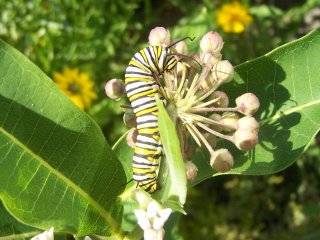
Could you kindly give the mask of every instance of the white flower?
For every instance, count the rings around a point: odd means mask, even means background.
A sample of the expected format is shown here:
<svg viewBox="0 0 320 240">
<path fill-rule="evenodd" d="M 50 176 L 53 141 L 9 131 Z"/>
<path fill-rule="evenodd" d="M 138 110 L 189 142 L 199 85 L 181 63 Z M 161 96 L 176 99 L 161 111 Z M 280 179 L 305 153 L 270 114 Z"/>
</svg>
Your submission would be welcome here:
<svg viewBox="0 0 320 240">
<path fill-rule="evenodd" d="M 49 231 L 46 231 L 32 238 L 31 240 L 54 240 L 54 236 L 53 231 L 54 233 L 54 229 L 52 226 Z"/>
<path fill-rule="evenodd" d="M 148 230 L 144 230 L 144 240 L 162 240 L 164 237 L 164 233 L 165 233 L 164 229 L 157 230 L 151 229 L 146 229 Z"/>
<path fill-rule="evenodd" d="M 87 236 L 83 239 L 86 240 L 93 240 L 88 236 Z"/>
<path fill-rule="evenodd" d="M 164 234 L 164 230 L 163 228 L 164 224 L 169 217 L 170 213 L 171 215 L 172 210 L 171 208 L 161 209 L 159 204 L 155 201 L 154 200 L 150 202 L 149 203 L 146 211 L 142 210 L 134 210 L 134 212 L 138 220 L 138 223 L 140 227 L 144 230 L 144 239 L 147 240 L 159 239 L 159 240 L 163 239 Z"/>
</svg>

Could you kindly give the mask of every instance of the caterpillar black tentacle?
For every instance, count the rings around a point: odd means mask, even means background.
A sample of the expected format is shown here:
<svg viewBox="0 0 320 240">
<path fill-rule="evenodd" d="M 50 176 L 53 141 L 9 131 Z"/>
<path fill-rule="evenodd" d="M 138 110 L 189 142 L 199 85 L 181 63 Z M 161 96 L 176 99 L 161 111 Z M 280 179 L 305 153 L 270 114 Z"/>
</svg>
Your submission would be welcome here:
<svg viewBox="0 0 320 240">
<path fill-rule="evenodd" d="M 155 97 L 155 94 L 159 94 L 161 99 L 165 104 L 165 100 L 160 91 L 161 87 L 156 79 L 166 71 L 173 69 L 177 63 L 169 47 L 155 46 L 150 46 L 141 50 L 134 55 L 129 63 L 125 73 L 125 83 L 126 93 L 136 118 L 138 134 L 133 159 L 133 179 L 137 182 L 137 186 L 146 191 L 152 193 L 160 189 L 160 186 L 157 180 L 157 172 L 162 151 L 162 146 L 158 126 L 158 109 Z"/>
</svg>

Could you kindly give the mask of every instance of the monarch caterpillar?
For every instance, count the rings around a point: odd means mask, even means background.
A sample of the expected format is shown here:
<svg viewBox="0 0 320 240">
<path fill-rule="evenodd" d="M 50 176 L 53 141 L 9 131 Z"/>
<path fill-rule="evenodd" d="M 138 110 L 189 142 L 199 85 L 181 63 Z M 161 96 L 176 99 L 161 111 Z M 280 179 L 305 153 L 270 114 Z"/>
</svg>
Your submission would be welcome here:
<svg viewBox="0 0 320 240">
<path fill-rule="evenodd" d="M 158 110 L 155 96 L 161 87 L 156 80 L 161 74 L 174 68 L 177 63 L 169 47 L 155 46 L 150 46 L 141 50 L 134 55 L 130 61 L 125 73 L 125 85 L 126 93 L 134 113 L 136 117 L 138 134 L 133 157 L 133 180 L 137 181 L 137 186 L 150 193 L 157 191 L 160 187 L 157 180 L 157 174 L 156 172 L 159 167 L 159 161 L 162 151 L 162 146 L 158 126 Z M 160 93 L 160 99 L 164 100 Z"/>
</svg>

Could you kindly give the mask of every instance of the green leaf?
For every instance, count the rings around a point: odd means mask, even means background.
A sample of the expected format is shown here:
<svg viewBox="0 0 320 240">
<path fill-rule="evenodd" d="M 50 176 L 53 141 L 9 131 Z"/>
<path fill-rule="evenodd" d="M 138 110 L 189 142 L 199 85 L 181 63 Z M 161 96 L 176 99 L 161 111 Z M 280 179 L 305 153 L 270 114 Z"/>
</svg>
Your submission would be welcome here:
<svg viewBox="0 0 320 240">
<path fill-rule="evenodd" d="M 37 235 L 42 232 L 38 229 L 33 228 L 29 226 L 27 226 L 19 222 L 8 213 L 5 209 L 2 203 L 0 201 L 0 220 L 1 218 L 0 225 L 0 240 L 5 240 L 16 239 L 14 240 L 29 238 Z"/>
<path fill-rule="evenodd" d="M 56 231 L 62 231 L 80 236 L 92 234 L 106 235 L 118 233 L 122 215 L 122 208 L 116 199 L 123 189 L 126 178 L 122 167 L 115 155 L 105 140 L 103 134 L 97 124 L 86 114 L 76 107 L 54 83 L 34 65 L 18 52 L 3 42 L 0 42 L 0 156 L 0 198 L 9 212 L 22 222 L 39 228 L 48 229 L 53 225 Z"/>
<path fill-rule="evenodd" d="M 126 139 L 126 137 L 129 131 L 127 131 L 127 132 L 123 134 L 113 146 L 112 148 L 114 151 L 114 152 L 122 165 L 125 172 L 127 178 L 127 182 L 129 182 L 132 178 L 132 162 L 134 151 L 134 149 L 128 146 Z"/>
<path fill-rule="evenodd" d="M 187 185 L 186 174 L 184 163 L 181 152 L 179 139 L 176 133 L 176 126 L 171 120 L 168 114 L 161 101 L 157 98 L 156 98 L 159 111 L 158 122 L 161 139 L 165 155 L 165 159 L 162 159 L 161 164 L 161 168 L 159 172 L 160 183 L 162 183 L 162 188 L 159 192 L 155 194 L 156 198 L 163 202 L 165 206 L 183 212 L 183 204 L 185 203 L 187 190 L 186 185 Z"/>
<path fill-rule="evenodd" d="M 319 29 L 300 39 L 282 46 L 263 56 L 240 65 L 235 68 L 236 73 L 234 82 L 225 86 L 223 90 L 233 97 L 230 102 L 234 104 L 234 99 L 238 96 L 247 92 L 251 92 L 257 95 L 260 100 L 261 105 L 259 111 L 254 115 L 260 121 L 259 143 L 256 148 L 246 153 L 242 153 L 229 143 L 221 142 L 220 146 L 230 148 L 235 158 L 235 166 L 228 174 L 237 174 L 256 175 L 271 174 L 283 170 L 292 164 L 308 147 L 320 127 L 320 86 L 319 82 L 320 76 L 319 60 L 320 50 L 320 31 Z M 198 150 L 193 162 L 199 167 L 199 172 L 198 177 L 190 184 L 193 185 L 207 178 L 217 174 L 210 167 L 208 161 L 209 157 L 202 151 Z"/>
</svg>

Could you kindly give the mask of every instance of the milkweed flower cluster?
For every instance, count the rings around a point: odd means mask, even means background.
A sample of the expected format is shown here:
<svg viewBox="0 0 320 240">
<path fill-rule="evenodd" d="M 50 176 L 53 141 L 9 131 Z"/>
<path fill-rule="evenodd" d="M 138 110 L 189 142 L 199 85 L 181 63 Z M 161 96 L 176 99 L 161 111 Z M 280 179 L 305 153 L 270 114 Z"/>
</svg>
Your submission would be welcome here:
<svg viewBox="0 0 320 240">
<path fill-rule="evenodd" d="M 217 22 L 224 32 L 236 33 L 237 34 L 243 32 L 248 25 L 253 21 L 252 16 L 250 15 L 247 7 L 239 2 L 240 1 L 234 1 L 234 2 L 223 4 L 219 10 L 217 12 Z"/>
<path fill-rule="evenodd" d="M 189 143 L 190 136 L 201 147 L 205 147 L 210 154 L 210 163 L 213 169 L 219 172 L 225 172 L 230 170 L 234 164 L 233 157 L 229 150 L 224 148 L 220 149 L 215 149 L 216 142 L 222 139 L 232 142 L 239 150 L 246 151 L 252 149 L 258 142 L 258 138 L 259 124 L 252 115 L 258 110 L 260 104 L 258 98 L 252 93 L 246 93 L 236 98 L 235 106 L 231 107 L 229 98 L 227 93 L 218 89 L 223 85 L 232 81 L 234 73 L 234 69 L 231 63 L 227 60 L 223 60 L 221 52 L 224 44 L 222 37 L 216 32 L 211 31 L 205 34 L 200 41 L 200 52 L 192 54 L 188 53 L 188 48 L 184 40 L 176 44 L 171 48 L 178 62 L 173 70 L 164 72 L 162 76 L 163 80 L 163 89 L 162 93 L 167 102 L 168 109 L 171 109 L 177 119 L 177 129 L 180 140 L 183 147 L 182 151 L 184 156 L 188 179 L 191 180 L 195 178 L 197 174 L 197 170 L 196 166 L 187 160 L 191 158 L 189 154 L 191 147 Z M 168 46 L 176 41 L 170 41 L 170 34 L 168 30 L 161 27 L 157 27 L 150 32 L 149 43 L 155 46 Z M 125 111 L 124 122 L 129 126 L 134 128 L 136 126 L 135 117 L 131 110 L 129 109 Z M 134 129 L 127 136 L 127 141 L 130 146 L 134 147 L 136 133 Z M 123 83 L 119 82 L 115 89 L 123 86 Z M 115 98 L 110 93 L 108 97 Z M 111 87 L 107 83 L 106 88 Z"/>
<path fill-rule="evenodd" d="M 164 236 L 165 231 L 164 230 L 164 224 L 167 220 L 172 212 L 172 208 L 162 208 L 160 204 L 156 201 L 152 200 L 147 203 L 147 204 L 145 209 L 138 209 L 134 210 L 134 213 L 138 221 L 138 224 L 144 232 L 144 240 L 162 240 Z M 144 203 L 141 203 L 141 197 L 142 196 L 137 196 L 138 198 L 138 202 L 140 199 L 140 206 L 144 207 L 145 206 L 145 199 L 142 200 Z M 137 195 L 143 195 L 138 193 L 137 191 Z"/>
</svg>

